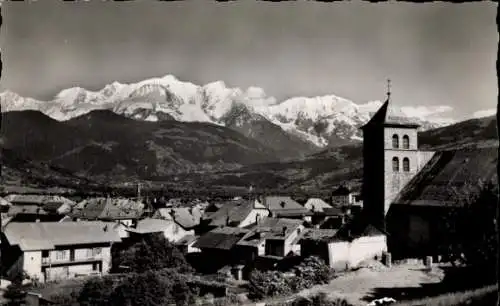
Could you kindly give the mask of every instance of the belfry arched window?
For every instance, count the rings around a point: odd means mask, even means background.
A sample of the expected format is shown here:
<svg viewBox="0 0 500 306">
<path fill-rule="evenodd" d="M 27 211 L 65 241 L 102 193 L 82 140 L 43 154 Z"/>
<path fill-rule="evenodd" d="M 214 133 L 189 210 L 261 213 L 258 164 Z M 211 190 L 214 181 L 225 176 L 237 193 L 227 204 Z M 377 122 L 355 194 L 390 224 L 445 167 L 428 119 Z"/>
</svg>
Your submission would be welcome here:
<svg viewBox="0 0 500 306">
<path fill-rule="evenodd" d="M 410 163 L 409 159 L 405 157 L 403 160 L 403 171 L 405 172 L 409 172 L 410 170 Z"/>
<path fill-rule="evenodd" d="M 403 149 L 409 149 L 409 137 L 408 135 L 404 135 L 403 138 Z"/>
<path fill-rule="evenodd" d="M 394 157 L 392 160 L 392 166 L 393 172 L 399 172 L 399 161 L 398 157 Z"/>
<path fill-rule="evenodd" d="M 395 148 L 399 148 L 399 136 L 395 134 L 392 137 L 392 147 Z"/>
</svg>

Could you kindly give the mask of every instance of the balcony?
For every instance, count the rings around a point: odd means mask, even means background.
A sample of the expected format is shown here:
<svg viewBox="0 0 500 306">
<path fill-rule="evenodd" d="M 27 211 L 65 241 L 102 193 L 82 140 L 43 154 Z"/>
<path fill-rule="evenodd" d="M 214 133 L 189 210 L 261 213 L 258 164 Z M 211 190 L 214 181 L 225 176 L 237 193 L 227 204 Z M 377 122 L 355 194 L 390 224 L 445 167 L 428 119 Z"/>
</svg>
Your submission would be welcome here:
<svg viewBox="0 0 500 306">
<path fill-rule="evenodd" d="M 70 258 L 68 257 L 64 259 L 60 260 L 48 257 L 42 258 L 42 266 L 61 265 L 81 264 L 86 263 L 91 263 L 101 261 L 103 260 L 103 258 L 100 254 L 96 256 L 77 258 Z"/>
</svg>

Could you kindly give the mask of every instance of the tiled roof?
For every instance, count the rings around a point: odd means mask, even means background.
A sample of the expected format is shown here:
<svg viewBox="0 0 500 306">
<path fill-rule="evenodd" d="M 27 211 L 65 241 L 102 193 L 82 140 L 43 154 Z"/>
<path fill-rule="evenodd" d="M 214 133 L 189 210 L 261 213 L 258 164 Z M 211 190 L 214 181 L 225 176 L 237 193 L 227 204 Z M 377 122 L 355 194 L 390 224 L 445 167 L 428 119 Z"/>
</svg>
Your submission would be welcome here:
<svg viewBox="0 0 500 306">
<path fill-rule="evenodd" d="M 198 237 L 194 235 L 188 234 L 177 241 L 176 244 L 181 245 L 187 245 L 195 241 L 199 238 Z"/>
<path fill-rule="evenodd" d="M 333 197 L 334 196 L 342 196 L 349 195 L 351 192 L 351 190 L 345 186 L 341 186 L 332 192 Z"/>
<path fill-rule="evenodd" d="M 143 215 L 144 209 L 144 204 L 142 203 L 127 199 L 121 198 L 90 198 L 92 199 L 87 199 L 77 204 L 72 211 L 72 215 L 79 218 L 86 219 L 114 220 L 125 219 L 138 219 Z"/>
<path fill-rule="evenodd" d="M 339 230 L 329 229 L 306 229 L 302 235 L 301 240 L 306 240 L 325 241 L 329 241 L 335 237 L 338 231 Z"/>
<path fill-rule="evenodd" d="M 384 103 L 379 109 L 371 118 L 362 128 L 367 128 L 371 126 L 397 125 L 399 125 L 418 128 L 419 124 L 415 122 L 410 118 L 409 118 L 392 106 L 389 99 L 384 102 Z"/>
<path fill-rule="evenodd" d="M 245 228 L 252 230 L 253 233 L 260 233 L 264 239 L 285 239 L 302 225 L 304 221 L 294 219 L 278 218 L 274 218 L 268 217 L 261 220 L 258 224 L 254 224 Z M 249 233 L 244 240 L 250 241 L 252 237 Z M 285 235 L 282 233 L 285 232 Z"/>
<path fill-rule="evenodd" d="M 344 215 L 344 213 L 341 208 L 337 207 L 332 207 L 328 208 L 325 208 L 323 211 L 324 214 L 328 216 L 340 216 Z"/>
<path fill-rule="evenodd" d="M 228 227 L 220 227 L 222 228 L 217 228 L 201 236 L 195 243 L 192 247 L 201 248 L 217 249 L 226 250 L 230 250 L 243 236 L 250 231 L 247 229 Z"/>
<path fill-rule="evenodd" d="M 250 213 L 253 209 L 253 201 L 247 200 L 233 200 L 231 201 L 224 202 L 220 209 L 215 212 L 208 215 L 204 219 L 210 220 L 210 226 L 225 226 L 231 223 L 239 223 L 245 219 Z"/>
<path fill-rule="evenodd" d="M 304 205 L 304 207 L 313 211 L 322 211 L 326 208 L 331 208 L 331 206 L 321 199 L 317 198 L 310 198 Z"/>
<path fill-rule="evenodd" d="M 464 198 L 470 197 L 470 195 L 479 193 L 483 185 L 489 182 L 497 183 L 497 172 L 498 148 L 483 148 L 477 149 L 468 148 L 466 149 L 443 151 L 437 152 L 426 165 L 403 189 L 398 196 L 393 202 L 395 204 L 418 205 L 431 206 L 453 206 L 462 205 Z"/>
<path fill-rule="evenodd" d="M 22 251 L 37 250 L 46 250 L 53 249 L 57 246 L 118 242 L 122 241 L 118 234 L 113 228 L 113 224 L 108 222 L 94 221 L 86 222 L 42 222 L 28 223 L 14 222 L 10 223 L 5 227 L 4 232 L 5 236 L 11 245 L 19 245 Z"/>
<path fill-rule="evenodd" d="M 200 223 L 201 215 L 202 215 L 200 211 L 199 210 L 194 208 L 192 209 L 185 207 L 181 207 L 183 208 L 172 208 L 170 212 L 170 214 L 175 222 L 182 226 L 183 228 L 188 229 L 192 228 L 196 226 Z"/>
<path fill-rule="evenodd" d="M 272 212 L 282 214 L 288 212 L 295 214 L 299 214 L 303 213 L 306 214 L 310 214 L 310 211 L 295 201 L 291 197 L 283 196 L 267 196 L 263 198 L 263 202 L 262 204 Z"/>
<path fill-rule="evenodd" d="M 166 230 L 170 227 L 175 226 L 174 222 L 169 220 L 149 218 L 144 218 L 146 219 L 139 220 L 135 228 L 128 228 L 127 231 L 128 231 L 141 234 L 162 232 Z"/>
</svg>

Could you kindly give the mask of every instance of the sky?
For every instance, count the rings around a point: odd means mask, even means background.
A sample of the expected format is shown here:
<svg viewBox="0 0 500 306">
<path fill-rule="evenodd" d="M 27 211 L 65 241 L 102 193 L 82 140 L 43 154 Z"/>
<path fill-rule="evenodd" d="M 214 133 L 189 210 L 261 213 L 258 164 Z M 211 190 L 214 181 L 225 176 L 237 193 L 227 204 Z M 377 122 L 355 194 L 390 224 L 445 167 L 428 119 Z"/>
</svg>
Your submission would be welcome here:
<svg viewBox="0 0 500 306">
<path fill-rule="evenodd" d="M 2 3 L 3 24 L 0 33 L 3 67 L 0 90 L 11 90 L 21 95 L 49 101 L 62 89 L 75 86 L 97 91 L 112 81 L 127 83 L 172 74 L 179 79 L 201 85 L 222 79 L 228 86 L 244 88 L 257 85 L 279 100 L 297 96 L 314 96 L 332 94 L 360 103 L 385 99 L 386 79 L 391 78 L 393 99 L 398 105 L 427 107 L 445 105 L 453 107 L 450 117 L 459 118 L 496 107 L 498 94 L 496 68 L 498 37 L 496 25 L 496 3 L 488 2 L 454 4 L 437 2 L 428 4 L 348 2 L 327 3 L 303 1 L 277 3 L 243 0 L 225 3 L 200 0 L 171 2 L 133 1 L 125 3 L 96 1 L 71 3 L 54 0 Z"/>
</svg>

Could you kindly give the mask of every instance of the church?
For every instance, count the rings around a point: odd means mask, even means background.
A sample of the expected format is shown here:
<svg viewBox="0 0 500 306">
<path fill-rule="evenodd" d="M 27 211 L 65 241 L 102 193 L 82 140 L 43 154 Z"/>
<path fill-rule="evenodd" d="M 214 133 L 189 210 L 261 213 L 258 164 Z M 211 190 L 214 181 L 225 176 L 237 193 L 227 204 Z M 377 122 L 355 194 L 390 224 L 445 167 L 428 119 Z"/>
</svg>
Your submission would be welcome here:
<svg viewBox="0 0 500 306">
<path fill-rule="evenodd" d="M 387 233 L 388 248 L 394 258 L 438 255 L 448 233 L 443 226 L 443 219 L 451 209 L 459 208 L 464 205 L 461 196 L 465 194 L 478 194 L 483 186 L 489 182 L 497 183 L 497 171 L 498 147 L 479 148 L 469 147 L 456 150 L 434 151 L 419 151 L 418 140 L 418 124 L 405 117 L 398 116 L 392 107 L 391 95 L 388 91 L 387 100 L 365 125 L 361 127 L 363 134 L 363 182 L 362 195 L 364 203 L 364 215 L 370 223 Z"/>
</svg>

